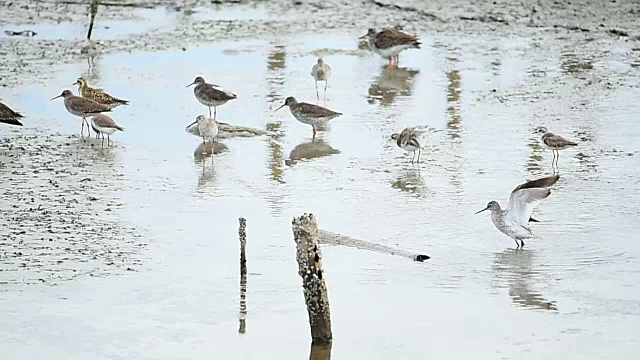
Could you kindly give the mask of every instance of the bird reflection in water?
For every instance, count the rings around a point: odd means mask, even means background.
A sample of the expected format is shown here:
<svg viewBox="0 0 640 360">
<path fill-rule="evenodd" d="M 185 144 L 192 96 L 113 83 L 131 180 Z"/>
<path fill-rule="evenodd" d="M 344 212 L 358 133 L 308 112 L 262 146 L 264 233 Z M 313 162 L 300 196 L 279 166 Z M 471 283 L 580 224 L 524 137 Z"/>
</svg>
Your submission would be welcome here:
<svg viewBox="0 0 640 360">
<path fill-rule="evenodd" d="M 426 185 L 425 187 L 425 181 L 420 172 L 420 168 L 418 165 L 414 165 L 409 168 L 403 168 L 402 172 L 399 177 L 391 182 L 391 187 L 418 197 L 423 197 L 425 194 Z"/>
<path fill-rule="evenodd" d="M 502 252 L 497 253 L 494 262 L 493 269 L 498 282 L 496 287 L 502 287 L 506 284 L 511 298 L 513 302 L 521 307 L 557 311 L 557 307 L 555 302 L 545 299 L 540 291 L 537 291 L 532 288 L 533 283 L 541 277 L 541 273 L 533 269 L 533 265 L 534 254 L 531 250 L 523 249 L 508 249 Z"/>
<path fill-rule="evenodd" d="M 194 151 L 194 157 L 196 161 L 200 161 L 204 159 L 213 155 L 217 155 L 228 151 L 228 147 L 224 144 L 218 141 L 216 141 L 211 144 L 207 144 L 206 149 L 205 148 L 204 143 L 200 142 L 198 146 Z"/>
<path fill-rule="evenodd" d="M 381 73 L 372 83 L 368 90 L 368 103 L 373 104 L 377 99 L 383 105 L 388 106 L 393 104 L 397 96 L 402 96 L 407 97 L 412 95 L 414 79 L 420 70 L 416 70 L 407 68 L 397 68 L 391 73 L 387 72 L 386 67 L 383 67 Z"/>
<path fill-rule="evenodd" d="M 298 160 L 307 159 L 311 159 L 340 153 L 340 151 L 332 147 L 328 144 L 321 138 L 315 137 L 309 142 L 302 143 L 296 146 L 291 152 L 288 159 L 285 163 L 288 165 L 294 165 Z"/>
</svg>

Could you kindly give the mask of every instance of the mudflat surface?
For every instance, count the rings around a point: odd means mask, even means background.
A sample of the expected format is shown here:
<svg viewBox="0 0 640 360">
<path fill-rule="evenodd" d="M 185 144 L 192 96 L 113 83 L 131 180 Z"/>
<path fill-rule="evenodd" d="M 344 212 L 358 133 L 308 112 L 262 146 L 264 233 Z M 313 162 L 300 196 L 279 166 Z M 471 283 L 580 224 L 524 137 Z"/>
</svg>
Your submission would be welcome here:
<svg viewBox="0 0 640 360">
<path fill-rule="evenodd" d="M 372 243 L 385 251 L 366 251 L 362 242 L 324 246 L 323 252 L 334 330 L 333 358 L 524 358 L 635 359 L 640 350 L 636 338 L 640 312 L 638 222 L 640 212 L 639 127 L 640 5 L 632 1 L 539 1 L 534 3 L 453 1 L 304 1 L 234 2 L 186 1 L 116 1 L 100 6 L 92 38 L 101 50 L 92 69 L 80 52 L 88 25 L 88 4 L 0 0 L 0 100 L 26 115 L 23 128 L 0 126 L 0 346 L 6 359 L 144 359 L 265 358 L 298 359 L 308 357 L 310 340 L 290 224 L 292 217 L 312 211 L 323 230 Z M 531 225 L 538 237 L 521 250 L 494 228 L 487 214 L 472 215 L 493 199 L 505 206 L 511 189 L 525 180 L 552 174 L 551 152 L 543 147 L 535 130 L 540 125 L 579 143 L 579 147 L 560 152 L 558 185 L 533 215 L 542 222 Z M 67 113 L 60 99 L 48 101 L 80 77 L 131 103 L 109 114 L 126 131 L 114 134 L 111 148 L 79 135 L 80 119 Z M 185 127 L 207 111 L 185 87 L 199 75 L 236 93 L 239 98 L 218 108 L 218 120 L 259 132 L 221 136 L 212 157 Z M 398 68 L 389 73 L 384 61 L 357 40 L 368 28 L 398 24 L 421 37 L 423 49 L 403 51 Z M 296 121 L 286 108 L 274 112 L 288 95 L 345 113 L 314 139 L 310 127 Z M 420 124 L 440 131 L 423 135 L 421 164 L 414 164 L 390 139 L 390 134 Z M 249 275 L 244 288 L 239 281 L 237 218 L 247 217 Z M 318 101 L 309 71 L 319 55 L 333 68 L 326 95 Z M 403 255 L 425 253 L 433 258 L 420 264 Z M 5 30 L 38 32 L 34 37 L 8 36 Z"/>
</svg>

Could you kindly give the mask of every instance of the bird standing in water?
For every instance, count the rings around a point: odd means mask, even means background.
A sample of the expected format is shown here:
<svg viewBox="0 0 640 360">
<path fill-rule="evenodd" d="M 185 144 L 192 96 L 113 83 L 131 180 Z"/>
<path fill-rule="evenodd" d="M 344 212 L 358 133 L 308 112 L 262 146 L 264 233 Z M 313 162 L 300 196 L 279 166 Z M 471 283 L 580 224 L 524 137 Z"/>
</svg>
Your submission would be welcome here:
<svg viewBox="0 0 640 360">
<path fill-rule="evenodd" d="M 528 224 L 531 220 L 531 215 L 535 207 L 550 195 L 551 191 L 549 188 L 557 182 L 559 178 L 558 174 L 527 182 L 516 187 L 511 193 L 506 210 L 501 209 L 499 203 L 495 201 L 490 201 L 485 208 L 477 212 L 477 214 L 487 210 L 491 211 L 491 219 L 497 229 L 513 239 L 516 243 L 518 248 L 524 247 L 524 239 L 534 238 L 536 237 L 529 228 Z"/>
<path fill-rule="evenodd" d="M 317 62 L 312 68 L 311 75 L 315 80 L 315 85 L 316 89 L 317 99 L 319 99 L 319 94 L 317 85 L 318 81 L 324 81 L 325 83 L 324 92 L 324 96 L 326 100 L 326 92 L 327 88 L 328 80 L 331 76 L 331 67 L 327 64 L 326 64 L 322 58 L 318 58 Z"/>
<path fill-rule="evenodd" d="M 391 135 L 391 139 L 396 141 L 397 145 L 402 149 L 408 152 L 413 152 L 413 157 L 411 163 L 413 164 L 417 151 L 418 153 L 417 162 L 419 162 L 421 151 L 421 146 L 418 141 L 416 132 L 414 128 L 406 128 L 400 133 L 395 133 Z"/>
</svg>

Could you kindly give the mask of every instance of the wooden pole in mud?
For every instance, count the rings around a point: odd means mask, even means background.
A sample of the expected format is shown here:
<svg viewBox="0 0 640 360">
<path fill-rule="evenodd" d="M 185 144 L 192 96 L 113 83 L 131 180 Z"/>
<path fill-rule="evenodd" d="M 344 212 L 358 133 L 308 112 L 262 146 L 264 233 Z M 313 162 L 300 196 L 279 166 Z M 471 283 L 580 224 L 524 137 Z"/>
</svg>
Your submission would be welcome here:
<svg viewBox="0 0 640 360">
<path fill-rule="evenodd" d="M 87 37 L 88 40 L 90 40 L 92 32 L 93 27 L 99 4 L 99 0 L 90 0 L 90 22 Z"/>
<path fill-rule="evenodd" d="M 246 307 L 247 275 L 246 256 L 246 219 L 241 217 L 239 220 L 239 231 L 238 229 L 240 244 L 240 300 L 239 323 L 239 333 L 243 335 L 246 331 L 246 316 L 247 312 Z"/>
<path fill-rule="evenodd" d="M 322 265 L 322 257 L 320 249 L 320 240 L 318 226 L 315 217 L 311 214 L 303 214 L 301 217 L 293 219 L 292 224 L 293 232 L 297 250 L 296 257 L 299 268 L 298 274 L 301 276 L 303 284 L 303 291 L 307 308 L 313 343 L 328 343 L 332 341 L 332 336 L 329 303 Z"/>
</svg>

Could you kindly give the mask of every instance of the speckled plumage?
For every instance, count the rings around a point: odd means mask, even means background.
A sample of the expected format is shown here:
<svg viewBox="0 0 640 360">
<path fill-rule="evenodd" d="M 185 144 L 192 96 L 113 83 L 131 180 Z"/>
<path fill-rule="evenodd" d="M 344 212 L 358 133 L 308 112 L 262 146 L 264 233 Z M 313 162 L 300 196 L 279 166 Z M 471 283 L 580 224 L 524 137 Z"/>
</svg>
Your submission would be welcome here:
<svg viewBox="0 0 640 360">
<path fill-rule="evenodd" d="M 78 85 L 78 89 L 81 96 L 85 98 L 90 99 L 101 104 L 107 105 L 111 108 L 121 105 L 127 105 L 129 101 L 113 97 L 109 94 L 103 91 L 103 89 L 97 88 L 93 88 L 89 86 L 87 80 L 83 78 L 78 78 L 74 85 Z"/>
<path fill-rule="evenodd" d="M 13 110 L 1 102 L 0 103 L 0 123 L 4 123 L 19 126 L 23 126 L 19 119 L 23 118 L 23 115 Z"/>
</svg>

